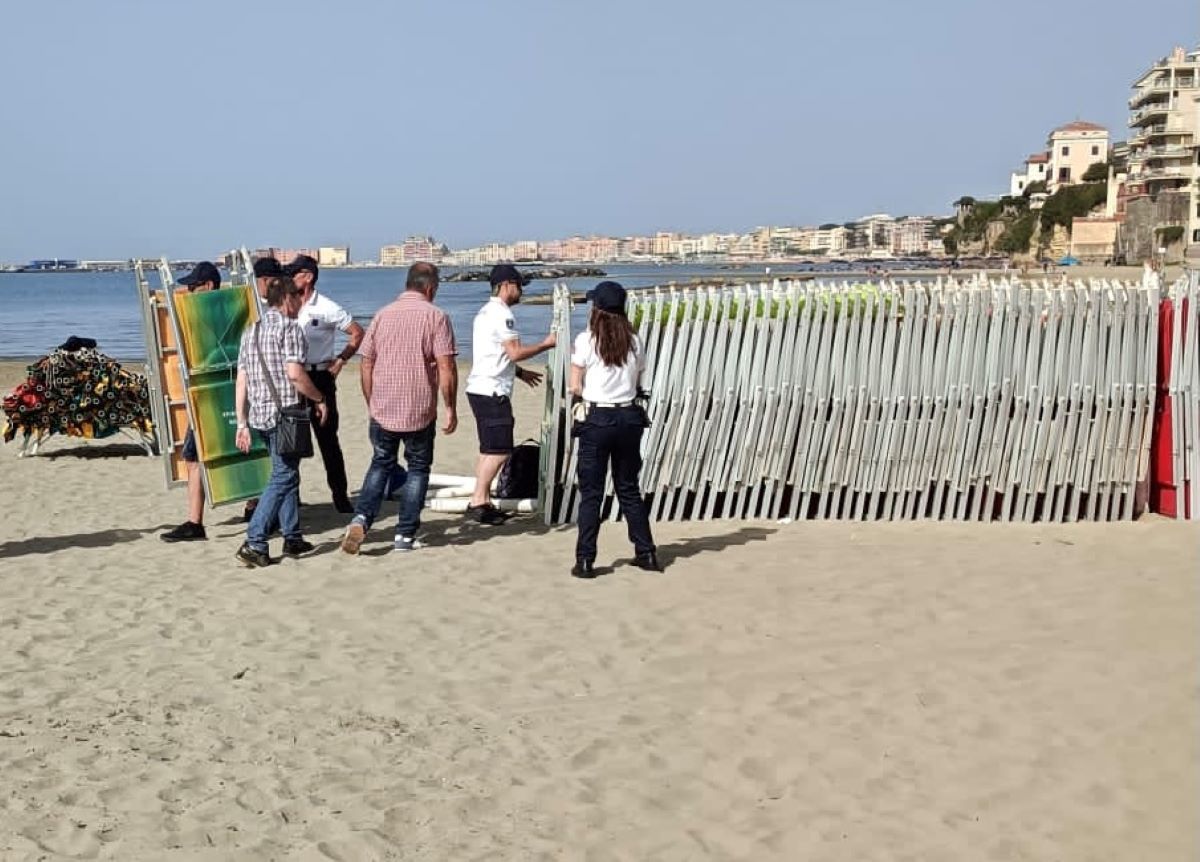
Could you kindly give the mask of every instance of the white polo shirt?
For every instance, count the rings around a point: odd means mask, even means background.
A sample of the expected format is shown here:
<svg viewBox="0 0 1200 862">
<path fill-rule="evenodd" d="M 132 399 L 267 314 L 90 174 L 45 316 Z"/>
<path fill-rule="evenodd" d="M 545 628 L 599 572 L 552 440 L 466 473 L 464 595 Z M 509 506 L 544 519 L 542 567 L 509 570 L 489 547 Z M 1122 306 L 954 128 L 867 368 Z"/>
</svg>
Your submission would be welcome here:
<svg viewBox="0 0 1200 862">
<path fill-rule="evenodd" d="M 473 362 L 466 386 L 466 393 L 489 396 L 499 395 L 511 396 L 516 369 L 515 365 L 504 350 L 504 343 L 519 338 L 511 308 L 498 297 L 494 297 L 480 309 L 474 319 L 472 351 Z"/>
<path fill-rule="evenodd" d="M 305 364 L 312 365 L 331 362 L 334 358 L 335 337 L 338 330 L 347 331 L 353 321 L 352 315 L 333 300 L 315 290 L 310 300 L 303 305 L 297 317 L 307 343 Z"/>
<path fill-rule="evenodd" d="M 590 330 L 585 330 L 575 337 L 571 359 L 571 364 L 585 369 L 582 396 L 585 401 L 595 403 L 622 403 L 634 400 L 644 371 L 644 353 L 640 340 L 634 335 L 633 348 L 624 365 L 615 367 L 605 365 L 595 347 L 594 340 Z"/>
</svg>

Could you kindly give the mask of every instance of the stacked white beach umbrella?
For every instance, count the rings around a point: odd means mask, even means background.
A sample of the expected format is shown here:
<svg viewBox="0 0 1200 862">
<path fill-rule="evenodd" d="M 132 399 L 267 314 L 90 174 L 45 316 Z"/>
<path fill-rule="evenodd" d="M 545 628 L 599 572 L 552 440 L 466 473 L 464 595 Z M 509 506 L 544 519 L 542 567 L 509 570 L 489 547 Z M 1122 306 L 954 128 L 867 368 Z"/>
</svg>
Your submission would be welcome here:
<svg viewBox="0 0 1200 862">
<path fill-rule="evenodd" d="M 719 288 L 668 289 L 631 293 L 628 312 L 646 346 L 651 387 L 650 428 L 643 441 L 643 486 L 653 519 L 756 518 L 1019 520 L 1130 520 L 1144 505 L 1155 397 L 1158 287 L 1109 281 L 1040 282 L 977 279 L 861 284 L 792 281 Z M 561 286 L 554 295 L 559 346 L 550 354 L 542 445 L 542 510 L 547 523 L 571 522 L 576 513 L 575 454 L 569 411 L 570 294 Z"/>
</svg>

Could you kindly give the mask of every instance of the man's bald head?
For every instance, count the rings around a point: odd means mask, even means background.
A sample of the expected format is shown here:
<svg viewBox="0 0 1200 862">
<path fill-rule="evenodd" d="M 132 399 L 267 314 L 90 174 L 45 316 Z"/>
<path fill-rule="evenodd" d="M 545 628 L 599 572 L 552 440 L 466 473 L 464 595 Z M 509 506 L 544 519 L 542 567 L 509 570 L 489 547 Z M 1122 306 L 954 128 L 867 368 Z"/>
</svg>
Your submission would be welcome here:
<svg viewBox="0 0 1200 862">
<path fill-rule="evenodd" d="M 408 271 L 406 282 L 406 289 L 418 291 L 430 297 L 435 293 L 440 281 L 439 270 L 436 265 L 426 262 L 419 262 L 413 264 Z"/>
</svg>

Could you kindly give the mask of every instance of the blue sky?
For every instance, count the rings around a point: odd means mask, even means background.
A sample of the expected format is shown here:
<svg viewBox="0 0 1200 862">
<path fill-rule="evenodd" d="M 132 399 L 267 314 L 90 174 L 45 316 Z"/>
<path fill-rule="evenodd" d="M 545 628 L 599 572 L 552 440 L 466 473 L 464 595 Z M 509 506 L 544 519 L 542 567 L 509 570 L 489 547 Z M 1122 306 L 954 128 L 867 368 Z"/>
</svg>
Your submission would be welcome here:
<svg viewBox="0 0 1200 862">
<path fill-rule="evenodd" d="M 453 246 L 592 233 L 618 235 L 672 229 L 696 232 L 848 220 L 872 212 L 944 214 L 955 197 L 1003 193 L 1008 175 L 1054 126 L 1077 118 L 1099 122 L 1123 136 L 1131 80 L 1178 42 L 1193 48 L 1200 33 L 1197 0 L 1156 0 L 1145 8 L 1104 0 L 866 0 L 718 3 L 707 0 L 556 0 L 441 2 L 273 0 L 5 0 L 0 46 L 4 122 L 0 126 L 0 260 L 19 262 L 36 257 L 201 256 L 241 244 L 293 246 L 349 243 L 356 259 L 375 258 L 379 245 L 416 233 L 433 235 Z"/>
</svg>

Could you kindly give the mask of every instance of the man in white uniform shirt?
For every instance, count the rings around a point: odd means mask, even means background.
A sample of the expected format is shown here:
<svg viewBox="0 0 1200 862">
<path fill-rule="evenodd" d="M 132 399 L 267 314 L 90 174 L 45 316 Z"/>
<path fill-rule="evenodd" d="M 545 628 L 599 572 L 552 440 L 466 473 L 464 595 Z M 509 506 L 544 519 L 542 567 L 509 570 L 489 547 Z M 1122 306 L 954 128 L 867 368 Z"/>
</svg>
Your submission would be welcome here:
<svg viewBox="0 0 1200 862">
<path fill-rule="evenodd" d="M 303 304 L 296 320 L 304 332 L 307 345 L 305 370 L 324 397 L 327 408 L 326 422 L 321 426 L 314 420 L 312 425 L 325 468 L 327 481 L 335 509 L 341 513 L 354 513 L 354 507 L 348 496 L 348 484 L 343 455 L 337 435 L 339 419 L 336 397 L 336 378 L 347 362 L 357 351 L 364 337 L 364 330 L 343 307 L 315 289 L 319 274 L 318 262 L 308 255 L 299 255 L 284 271 L 303 292 Z M 334 352 L 336 333 L 340 330 L 349 337 L 346 346 L 335 356 Z"/>
<path fill-rule="evenodd" d="M 495 524 L 504 521 L 504 516 L 491 502 L 491 484 L 514 448 L 514 419 L 511 401 L 514 379 L 519 378 L 528 385 L 537 386 L 542 375 L 515 365 L 553 347 L 556 343 L 553 331 L 536 345 L 522 346 L 511 308 L 521 300 L 525 278 L 510 263 L 493 266 L 490 275 L 492 296 L 474 318 L 472 348 L 473 362 L 466 386 L 467 397 L 476 421 L 480 452 L 475 475 L 475 488 L 466 511 L 467 517 L 484 524 Z"/>
</svg>

